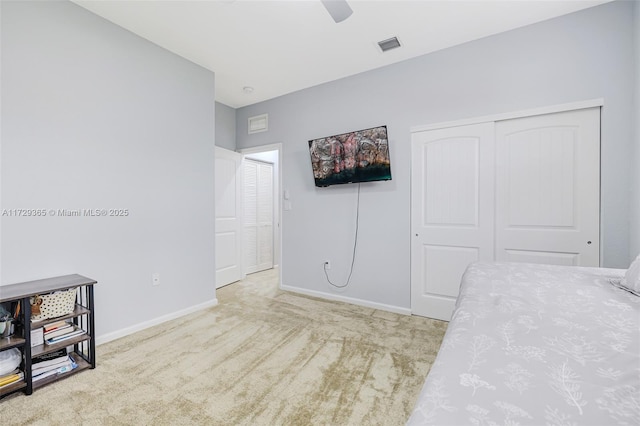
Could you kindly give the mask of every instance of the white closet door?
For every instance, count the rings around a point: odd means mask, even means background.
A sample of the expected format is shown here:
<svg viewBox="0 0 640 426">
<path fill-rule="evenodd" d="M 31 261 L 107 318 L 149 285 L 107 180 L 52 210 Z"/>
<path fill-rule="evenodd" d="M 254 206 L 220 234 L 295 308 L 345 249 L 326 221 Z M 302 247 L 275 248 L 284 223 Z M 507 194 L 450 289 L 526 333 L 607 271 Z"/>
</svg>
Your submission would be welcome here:
<svg viewBox="0 0 640 426">
<path fill-rule="evenodd" d="M 496 260 L 566 265 L 599 266 L 600 112 L 599 108 L 586 109 L 496 122 L 496 192 Z"/>
<path fill-rule="evenodd" d="M 245 273 L 249 274 L 257 271 L 257 246 L 258 236 L 257 213 L 256 205 L 257 203 L 257 174 L 258 164 L 251 160 L 245 159 L 243 163 L 243 176 L 244 180 L 243 201 L 244 210 L 243 231 L 244 238 L 243 243 L 244 263 Z"/>
<path fill-rule="evenodd" d="M 242 155 L 235 152 L 216 147 L 215 152 L 215 212 L 216 216 L 215 223 L 216 228 L 215 237 L 216 283 L 216 288 L 240 280 L 242 276 L 242 253 L 241 249 L 242 239 L 241 212 L 241 203 L 242 181 L 240 171 L 242 160 Z"/>
<path fill-rule="evenodd" d="M 245 272 L 249 274 L 274 267 L 273 266 L 273 168 L 272 164 L 249 159 L 245 159 L 244 164 L 244 246 Z"/>
<path fill-rule="evenodd" d="M 258 163 L 258 185 L 257 210 L 258 233 L 257 266 L 258 271 L 269 269 L 273 268 L 273 221 L 274 200 L 273 197 L 273 164 L 267 163 Z"/>
<path fill-rule="evenodd" d="M 413 314 L 444 320 L 450 319 L 458 293 L 462 274 L 470 263 L 479 260 L 493 260 L 494 176 L 494 123 L 472 125 L 420 132 L 412 134 L 412 186 L 411 190 L 412 210 L 411 309 Z"/>
</svg>

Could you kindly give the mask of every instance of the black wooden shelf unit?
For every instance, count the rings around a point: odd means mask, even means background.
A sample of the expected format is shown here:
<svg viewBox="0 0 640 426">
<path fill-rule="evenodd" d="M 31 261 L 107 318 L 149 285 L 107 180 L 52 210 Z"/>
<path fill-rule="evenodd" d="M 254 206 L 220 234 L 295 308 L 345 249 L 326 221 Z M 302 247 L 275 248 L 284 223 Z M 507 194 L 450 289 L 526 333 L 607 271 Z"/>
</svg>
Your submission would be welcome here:
<svg viewBox="0 0 640 426">
<path fill-rule="evenodd" d="M 10 384 L 0 388 L 0 399 L 19 391 L 29 395 L 36 389 L 48 384 L 68 377 L 86 369 L 93 369 L 96 365 L 95 347 L 94 302 L 94 286 L 98 281 L 76 274 L 69 275 L 9 285 L 0 287 L 0 305 L 9 306 L 19 303 L 21 307 L 19 317 L 14 319 L 15 331 L 11 337 L 0 338 L 0 352 L 9 349 L 18 348 L 23 356 L 19 369 L 24 373 L 24 379 Z M 78 287 L 74 311 L 66 315 L 41 321 L 31 321 L 31 311 L 30 298 L 35 296 Z M 33 358 L 54 352 L 63 348 L 69 348 L 68 352 L 75 360 L 77 367 L 70 371 L 50 376 L 34 382 L 32 376 L 32 362 Z M 61 320 L 69 320 L 77 327 L 83 329 L 85 333 L 67 340 L 52 344 L 43 343 L 35 346 L 31 346 L 31 331 Z"/>
</svg>

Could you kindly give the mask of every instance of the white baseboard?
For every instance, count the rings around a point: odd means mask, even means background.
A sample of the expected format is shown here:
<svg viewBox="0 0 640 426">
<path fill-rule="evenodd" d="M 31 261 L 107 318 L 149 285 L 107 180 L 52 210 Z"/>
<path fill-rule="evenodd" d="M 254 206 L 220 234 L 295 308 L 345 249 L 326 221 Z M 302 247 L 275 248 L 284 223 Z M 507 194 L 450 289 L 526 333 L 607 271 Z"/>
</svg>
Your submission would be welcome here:
<svg viewBox="0 0 640 426">
<path fill-rule="evenodd" d="M 363 300 L 329 293 L 289 286 L 281 284 L 280 288 L 283 290 L 334 301 L 338 301 L 360 306 L 381 310 L 404 315 L 411 315 L 411 310 L 406 308 Z"/>
<path fill-rule="evenodd" d="M 135 325 L 96 337 L 96 345 L 100 345 L 151 327 L 201 310 L 218 305 L 218 300 L 215 298 L 206 302 L 164 315 Z"/>
</svg>

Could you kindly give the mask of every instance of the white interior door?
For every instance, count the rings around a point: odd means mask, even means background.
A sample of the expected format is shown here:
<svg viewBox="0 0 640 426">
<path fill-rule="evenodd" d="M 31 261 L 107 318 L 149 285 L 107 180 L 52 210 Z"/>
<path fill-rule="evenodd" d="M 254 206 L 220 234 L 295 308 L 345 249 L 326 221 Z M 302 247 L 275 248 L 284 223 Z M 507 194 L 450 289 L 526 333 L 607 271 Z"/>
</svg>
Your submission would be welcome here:
<svg viewBox="0 0 640 426">
<path fill-rule="evenodd" d="M 496 122 L 497 193 L 496 198 L 496 260 L 567 265 L 599 266 L 600 130 L 600 108 L 585 109 Z"/>
<path fill-rule="evenodd" d="M 413 314 L 444 320 L 450 319 L 458 293 L 462 274 L 470 263 L 479 260 L 493 260 L 494 176 L 494 122 L 427 131 L 412 134 L 412 178 L 411 199 L 412 203 L 411 296 L 411 309 Z"/>
<path fill-rule="evenodd" d="M 215 249 L 216 273 L 216 288 L 240 280 L 242 276 L 242 230 L 241 211 L 242 177 L 241 173 L 242 155 L 216 146 L 215 151 L 216 156 L 215 171 L 215 210 L 216 214 Z"/>
<path fill-rule="evenodd" d="M 245 158 L 243 167 L 244 173 L 244 245 L 245 273 L 252 273 L 273 268 L 273 244 L 274 220 L 273 213 L 274 207 L 273 164 Z"/>
</svg>

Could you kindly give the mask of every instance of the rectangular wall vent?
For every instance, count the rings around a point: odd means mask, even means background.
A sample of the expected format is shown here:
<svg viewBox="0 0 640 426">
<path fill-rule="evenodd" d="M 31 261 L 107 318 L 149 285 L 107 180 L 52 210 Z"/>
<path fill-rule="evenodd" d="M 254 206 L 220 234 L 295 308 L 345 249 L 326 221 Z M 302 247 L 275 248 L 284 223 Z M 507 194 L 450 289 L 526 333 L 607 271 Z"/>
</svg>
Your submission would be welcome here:
<svg viewBox="0 0 640 426">
<path fill-rule="evenodd" d="M 263 132 L 268 130 L 268 114 L 264 114 L 248 118 L 248 133 L 251 134 L 256 133 Z"/>
<path fill-rule="evenodd" d="M 400 47 L 401 45 L 397 37 L 393 37 L 388 39 L 378 42 L 378 44 L 383 53 L 384 52 L 385 52 L 392 49 Z"/>
</svg>

